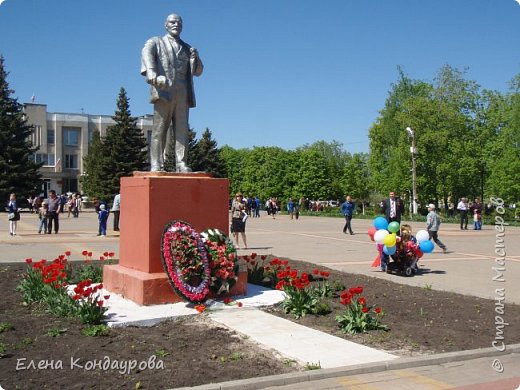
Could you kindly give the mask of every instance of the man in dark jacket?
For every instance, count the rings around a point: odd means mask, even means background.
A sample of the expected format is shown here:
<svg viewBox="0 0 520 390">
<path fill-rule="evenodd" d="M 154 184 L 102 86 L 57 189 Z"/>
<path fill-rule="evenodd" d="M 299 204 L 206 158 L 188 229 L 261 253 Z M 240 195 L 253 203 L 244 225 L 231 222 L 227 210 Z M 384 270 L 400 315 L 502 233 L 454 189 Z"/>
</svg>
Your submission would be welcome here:
<svg viewBox="0 0 520 390">
<path fill-rule="evenodd" d="M 61 205 L 60 198 L 58 198 L 54 190 L 50 190 L 49 194 L 49 198 L 47 200 L 48 207 L 47 216 L 47 233 L 51 235 L 53 226 L 54 224 L 54 231 L 56 235 L 59 230 L 59 214 L 61 211 Z"/>
<path fill-rule="evenodd" d="M 348 228 L 350 235 L 354 234 L 351 227 L 351 221 L 355 207 L 355 205 L 352 201 L 352 199 L 350 195 L 346 195 L 346 200 L 341 206 L 341 211 L 345 218 L 346 222 L 342 232 L 346 234 Z"/>
<path fill-rule="evenodd" d="M 384 200 L 382 203 L 382 211 L 387 219 L 388 223 L 395 221 L 399 223 L 401 222 L 401 217 L 404 212 L 404 204 L 400 198 L 396 197 L 393 191 L 389 193 L 389 198 Z"/>
</svg>

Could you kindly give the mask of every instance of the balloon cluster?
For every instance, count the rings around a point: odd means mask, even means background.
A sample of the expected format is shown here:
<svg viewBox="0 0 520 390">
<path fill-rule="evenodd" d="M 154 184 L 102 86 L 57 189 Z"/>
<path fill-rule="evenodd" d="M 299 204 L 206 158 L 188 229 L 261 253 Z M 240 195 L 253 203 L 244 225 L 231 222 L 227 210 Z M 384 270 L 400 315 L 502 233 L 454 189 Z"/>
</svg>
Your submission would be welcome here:
<svg viewBox="0 0 520 390">
<path fill-rule="evenodd" d="M 388 223 L 386 219 L 380 216 L 375 218 L 373 222 L 373 227 L 369 228 L 368 233 L 372 241 L 375 241 L 378 245 L 379 252 L 383 252 L 387 255 L 393 255 L 396 251 L 396 243 L 401 239 L 397 235 L 400 230 L 400 224 L 396 221 Z M 411 241 L 408 244 L 408 250 L 412 250 L 419 258 L 422 257 L 423 253 L 429 253 L 433 251 L 434 247 L 433 243 L 429 239 L 429 233 L 425 230 L 419 230 L 416 235 L 417 244 Z"/>
</svg>

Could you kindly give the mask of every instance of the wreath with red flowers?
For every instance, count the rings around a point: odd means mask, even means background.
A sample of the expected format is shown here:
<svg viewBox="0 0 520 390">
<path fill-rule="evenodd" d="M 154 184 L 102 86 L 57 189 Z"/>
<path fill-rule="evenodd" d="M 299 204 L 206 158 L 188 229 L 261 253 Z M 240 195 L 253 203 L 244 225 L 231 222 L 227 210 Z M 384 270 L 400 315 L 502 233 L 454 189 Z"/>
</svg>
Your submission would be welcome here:
<svg viewBox="0 0 520 390">
<path fill-rule="evenodd" d="M 187 222 L 176 220 L 167 224 L 163 232 L 161 242 L 161 252 L 163 265 L 171 286 L 177 294 L 189 301 L 196 303 L 204 301 L 207 297 L 211 280 L 211 274 L 206 247 L 198 232 Z"/>
<path fill-rule="evenodd" d="M 224 233 L 217 229 L 208 229 L 201 233 L 208 256 L 211 273 L 211 277 L 210 290 L 217 295 L 229 293 L 230 289 L 235 285 L 238 279 L 239 268 L 237 252 L 231 240 Z"/>
</svg>

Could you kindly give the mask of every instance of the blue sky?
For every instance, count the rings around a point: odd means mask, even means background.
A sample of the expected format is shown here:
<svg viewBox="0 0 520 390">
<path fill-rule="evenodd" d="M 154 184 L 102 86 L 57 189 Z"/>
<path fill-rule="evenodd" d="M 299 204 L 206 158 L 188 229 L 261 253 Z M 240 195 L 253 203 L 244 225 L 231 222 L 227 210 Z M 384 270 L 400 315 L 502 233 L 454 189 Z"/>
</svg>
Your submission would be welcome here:
<svg viewBox="0 0 520 390">
<path fill-rule="evenodd" d="M 139 73 L 141 48 L 148 37 L 164 34 L 164 19 L 173 11 L 184 18 L 183 39 L 198 49 L 205 66 L 204 74 L 195 80 L 197 107 L 190 112 L 190 124 L 200 135 L 207 126 L 220 146 L 229 145 L 235 148 L 272 145 L 290 149 L 319 140 L 342 142 L 346 150 L 352 152 L 368 151 L 368 130 L 383 106 L 392 84 L 398 80 L 397 66 L 401 66 L 411 78 L 432 81 L 440 67 L 447 64 L 462 70 L 467 67 L 467 78 L 474 80 L 484 88 L 507 91 L 509 81 L 520 72 L 520 4 L 515 0 L 441 0 L 437 1 L 399 0 L 177 0 L 93 0 L 87 1 L 43 0 L 0 0 L 0 54 L 4 56 L 9 83 L 20 102 L 29 102 L 34 92 L 37 103 L 47 104 L 49 112 L 80 112 L 113 115 L 120 86 L 127 90 L 133 115 L 137 116 L 153 112 L 148 100 L 149 88 Z"/>
</svg>

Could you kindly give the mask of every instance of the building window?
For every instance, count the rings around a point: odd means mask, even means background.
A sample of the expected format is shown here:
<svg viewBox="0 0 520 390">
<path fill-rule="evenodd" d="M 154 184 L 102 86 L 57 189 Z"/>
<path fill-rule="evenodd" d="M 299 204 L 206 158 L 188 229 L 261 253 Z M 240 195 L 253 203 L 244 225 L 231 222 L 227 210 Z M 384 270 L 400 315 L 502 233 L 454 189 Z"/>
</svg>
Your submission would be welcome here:
<svg viewBox="0 0 520 390">
<path fill-rule="evenodd" d="M 92 129 L 88 129 L 88 145 L 91 145 L 92 144 L 94 131 Z"/>
<path fill-rule="evenodd" d="M 42 130 L 42 126 L 36 125 L 35 124 L 34 129 L 29 138 L 33 146 L 37 147 L 41 146 Z"/>
<path fill-rule="evenodd" d="M 63 135 L 64 139 L 63 141 L 65 146 L 77 146 L 79 145 L 80 133 L 81 129 L 79 128 L 63 127 Z"/>
<path fill-rule="evenodd" d="M 62 192 L 66 193 L 73 192 L 78 192 L 78 180 L 76 179 L 64 179 L 63 182 Z"/>
<path fill-rule="evenodd" d="M 45 178 L 42 183 L 41 191 L 40 195 L 47 199 L 48 195 L 48 194 L 51 188 L 51 179 Z"/>
<path fill-rule="evenodd" d="M 50 145 L 54 145 L 55 143 L 55 131 L 52 129 L 48 129 L 47 132 L 47 144 Z"/>
<path fill-rule="evenodd" d="M 66 154 L 65 157 L 65 168 L 68 169 L 78 169 L 78 156 L 73 154 Z"/>
<path fill-rule="evenodd" d="M 39 164 L 39 163 L 43 163 L 43 166 L 55 166 L 55 155 L 53 154 L 42 154 L 38 153 L 34 155 L 35 162 Z"/>
</svg>

